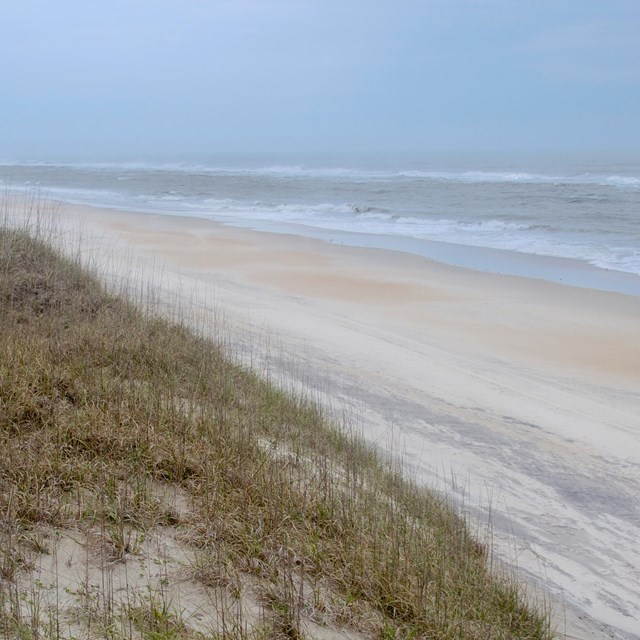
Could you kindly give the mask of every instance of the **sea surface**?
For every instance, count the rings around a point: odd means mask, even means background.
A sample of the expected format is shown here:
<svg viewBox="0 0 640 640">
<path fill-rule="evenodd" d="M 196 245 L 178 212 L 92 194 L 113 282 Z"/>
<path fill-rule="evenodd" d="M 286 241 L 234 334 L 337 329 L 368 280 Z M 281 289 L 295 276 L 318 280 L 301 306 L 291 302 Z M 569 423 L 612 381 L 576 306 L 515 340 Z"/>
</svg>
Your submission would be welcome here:
<svg viewBox="0 0 640 640">
<path fill-rule="evenodd" d="M 351 245 L 380 247 L 415 253 L 447 263 L 488 271 L 537 277 L 568 283 L 640 295 L 640 159 L 608 157 L 600 159 L 446 157 L 342 158 L 333 157 L 291 158 L 226 156 L 197 162 L 23 162 L 5 161 L 0 163 L 0 189 L 37 192 L 51 199 L 130 210 L 202 217 L 227 224 L 267 231 L 283 231 Z"/>
</svg>

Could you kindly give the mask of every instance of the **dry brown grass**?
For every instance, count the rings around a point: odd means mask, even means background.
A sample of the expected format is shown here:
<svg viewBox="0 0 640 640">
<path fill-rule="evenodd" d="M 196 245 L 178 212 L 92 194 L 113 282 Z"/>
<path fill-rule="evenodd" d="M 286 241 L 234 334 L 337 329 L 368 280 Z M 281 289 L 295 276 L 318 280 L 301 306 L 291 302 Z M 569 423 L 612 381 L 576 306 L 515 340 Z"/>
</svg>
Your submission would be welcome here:
<svg viewBox="0 0 640 640">
<path fill-rule="evenodd" d="M 412 483 L 369 447 L 331 422 L 316 405 L 284 392 L 231 361 L 216 343 L 105 292 L 100 282 L 72 261 L 53 252 L 42 233 L 35 239 L 24 230 L 0 230 L 0 638 L 146 638 L 155 640 L 224 637 L 260 638 L 349 637 L 460 639 L 551 639 L 549 616 L 532 606 L 516 579 L 491 567 L 491 551 L 472 538 L 464 522 L 442 498 Z"/>
</svg>

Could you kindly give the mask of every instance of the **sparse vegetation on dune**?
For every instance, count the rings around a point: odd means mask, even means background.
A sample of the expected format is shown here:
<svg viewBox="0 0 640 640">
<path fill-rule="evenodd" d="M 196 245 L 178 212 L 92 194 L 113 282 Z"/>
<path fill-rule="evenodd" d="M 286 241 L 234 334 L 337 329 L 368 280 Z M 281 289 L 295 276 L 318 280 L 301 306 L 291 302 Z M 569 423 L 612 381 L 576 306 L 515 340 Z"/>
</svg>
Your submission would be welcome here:
<svg viewBox="0 0 640 640">
<path fill-rule="evenodd" d="M 134 303 L 108 293 L 93 275 L 52 249 L 41 232 L 35 240 L 27 231 L 0 228 L 0 638 L 134 638 L 153 639 L 350 637 L 460 639 L 553 638 L 547 614 L 532 607 L 517 580 L 491 567 L 491 551 L 472 538 L 465 523 L 442 498 L 413 484 L 372 449 L 331 422 L 316 405 L 287 393 L 231 361 L 213 340 L 142 310 Z"/>
</svg>

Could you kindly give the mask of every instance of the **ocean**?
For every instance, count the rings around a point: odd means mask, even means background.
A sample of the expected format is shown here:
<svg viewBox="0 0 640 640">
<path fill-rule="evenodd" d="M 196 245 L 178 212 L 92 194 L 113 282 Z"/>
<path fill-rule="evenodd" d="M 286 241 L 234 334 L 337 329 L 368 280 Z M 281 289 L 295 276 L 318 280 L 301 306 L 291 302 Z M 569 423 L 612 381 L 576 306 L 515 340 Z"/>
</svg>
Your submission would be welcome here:
<svg viewBox="0 0 640 640">
<path fill-rule="evenodd" d="M 51 199 L 120 209 L 206 218 L 230 225 L 316 237 L 332 242 L 405 251 L 450 264 L 487 271 L 536 277 L 555 281 L 640 295 L 640 161 L 627 159 L 584 160 L 548 158 L 504 159 L 436 157 L 429 159 L 397 156 L 391 159 L 235 157 L 229 156 L 198 162 L 112 162 L 106 163 L 0 162 L 0 187 L 6 190 L 37 192 Z"/>
</svg>

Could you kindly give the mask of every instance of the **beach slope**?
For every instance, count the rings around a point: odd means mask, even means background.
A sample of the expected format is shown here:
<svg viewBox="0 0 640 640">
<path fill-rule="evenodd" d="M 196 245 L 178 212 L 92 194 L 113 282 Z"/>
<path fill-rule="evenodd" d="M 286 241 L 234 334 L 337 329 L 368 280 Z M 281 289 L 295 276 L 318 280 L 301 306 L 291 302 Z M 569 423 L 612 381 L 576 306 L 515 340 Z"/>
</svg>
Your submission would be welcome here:
<svg viewBox="0 0 640 640">
<path fill-rule="evenodd" d="M 581 637 L 640 638 L 640 553 L 637 545 L 640 529 L 640 298 L 570 287 L 542 281 L 474 272 L 395 252 L 345 247 L 298 237 L 232 229 L 205 220 L 74 207 L 66 207 L 60 218 L 73 227 L 82 218 L 85 236 L 115 264 L 120 260 L 157 275 L 170 290 L 187 292 L 191 307 L 221 308 L 231 327 L 229 339 L 238 354 L 282 382 L 313 392 L 335 410 L 348 415 L 368 440 L 402 455 L 419 480 L 443 489 L 474 518 L 491 519 L 493 539 L 501 558 L 514 563 L 539 584 L 546 584 L 559 602 L 564 602 L 568 629 Z"/>
</svg>

